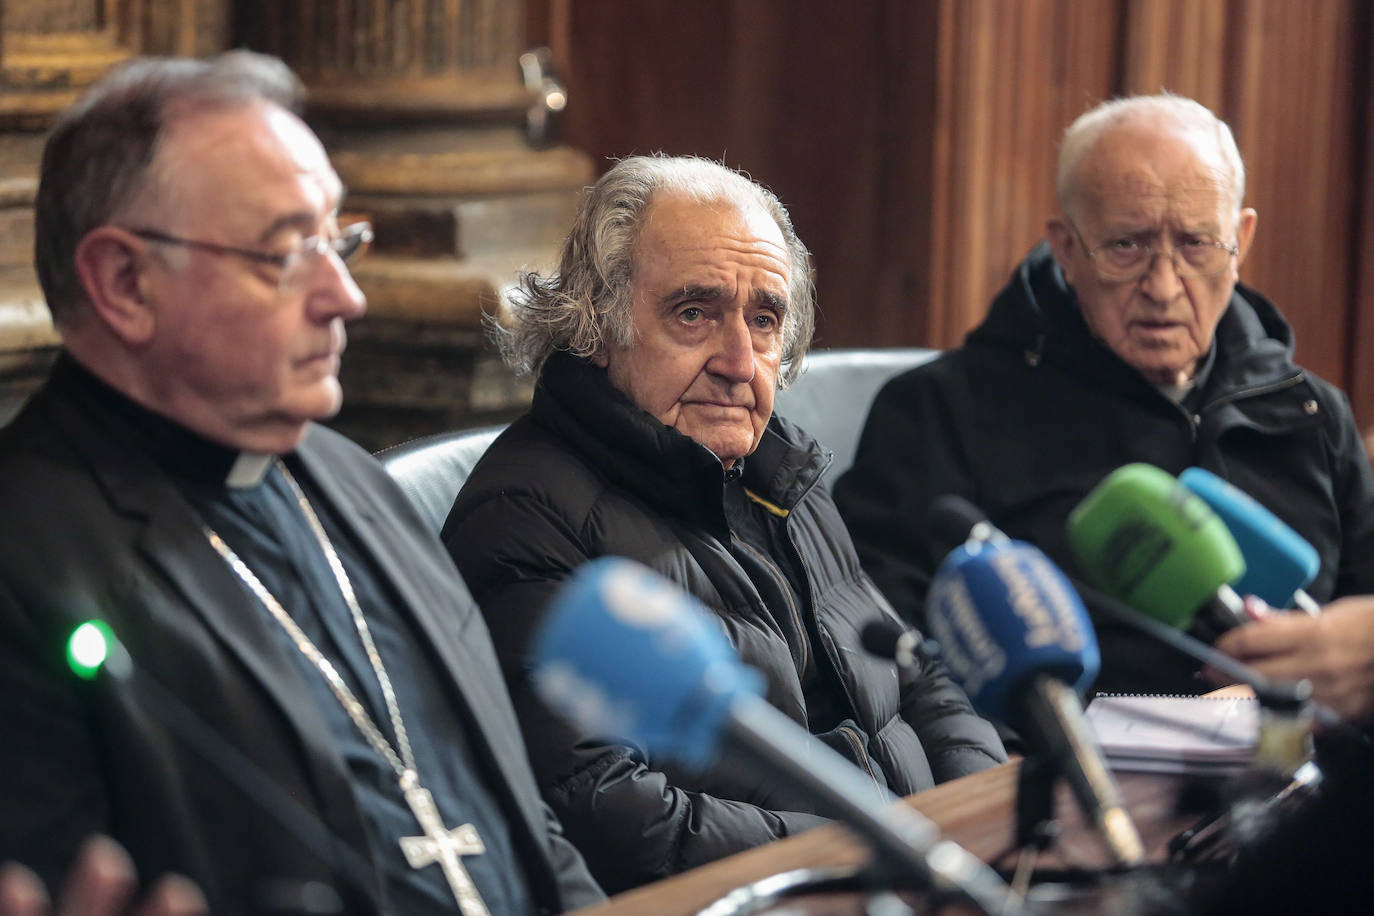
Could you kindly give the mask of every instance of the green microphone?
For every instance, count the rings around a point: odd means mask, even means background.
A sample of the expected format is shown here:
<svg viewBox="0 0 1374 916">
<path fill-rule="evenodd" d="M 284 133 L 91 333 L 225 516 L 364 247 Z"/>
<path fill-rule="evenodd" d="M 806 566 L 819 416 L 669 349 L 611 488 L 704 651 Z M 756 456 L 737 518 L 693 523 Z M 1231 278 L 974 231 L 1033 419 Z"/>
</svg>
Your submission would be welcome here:
<svg viewBox="0 0 1374 916">
<path fill-rule="evenodd" d="M 1119 468 L 1102 481 L 1068 516 L 1068 538 L 1083 571 L 1102 589 L 1153 618 L 1186 631 L 1200 610 L 1207 612 L 1204 621 L 1220 631 L 1244 623 L 1243 602 L 1230 586 L 1245 573 L 1245 560 L 1224 521 L 1201 499 L 1172 475 L 1150 464 L 1136 463 Z"/>
</svg>

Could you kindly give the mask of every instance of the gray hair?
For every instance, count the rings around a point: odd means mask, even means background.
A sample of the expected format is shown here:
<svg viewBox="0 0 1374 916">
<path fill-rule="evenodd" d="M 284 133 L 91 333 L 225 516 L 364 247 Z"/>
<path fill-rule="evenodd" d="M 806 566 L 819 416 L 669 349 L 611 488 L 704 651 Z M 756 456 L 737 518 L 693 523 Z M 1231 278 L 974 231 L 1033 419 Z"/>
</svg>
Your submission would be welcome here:
<svg viewBox="0 0 1374 916">
<path fill-rule="evenodd" d="M 107 223 L 146 197 L 169 193 L 168 180 L 159 180 L 154 164 L 164 130 L 174 116 L 205 109 L 227 108 L 264 100 L 299 113 L 304 94 L 302 85 L 281 60 L 252 52 L 232 51 L 207 60 L 154 57 L 135 58 L 110 69 L 82 98 L 59 116 L 45 144 L 35 205 L 35 261 L 39 280 L 55 323 L 61 326 L 72 321 L 87 297 L 74 268 L 76 246 L 88 232 Z"/>
<path fill-rule="evenodd" d="M 1236 212 L 1241 209 L 1245 188 L 1245 168 L 1233 134 L 1228 125 L 1204 106 L 1193 100 L 1166 92 L 1155 95 L 1132 96 L 1103 102 L 1077 118 L 1064 133 L 1059 152 L 1056 185 L 1056 194 L 1059 206 L 1066 215 L 1072 215 L 1070 208 L 1076 203 L 1078 171 L 1084 156 L 1109 129 L 1139 118 L 1156 118 L 1212 139 L 1219 157 L 1227 172 Z"/>
<path fill-rule="evenodd" d="M 504 359 L 519 373 L 537 373 L 552 352 L 563 350 L 588 359 L 611 345 L 630 346 L 634 335 L 630 308 L 635 249 L 652 196 L 659 192 L 681 193 L 703 203 L 721 202 L 760 207 L 778 224 L 789 255 L 789 303 L 783 319 L 783 348 L 779 387 L 785 387 L 797 377 L 814 331 L 814 292 L 809 253 L 798 237 L 786 209 L 773 193 L 739 172 L 705 158 L 656 155 L 622 159 L 584 194 L 563 247 L 557 271 L 545 276 L 532 272 L 523 275 L 517 288 L 508 295 L 508 324 L 489 316 L 486 324 Z"/>
</svg>

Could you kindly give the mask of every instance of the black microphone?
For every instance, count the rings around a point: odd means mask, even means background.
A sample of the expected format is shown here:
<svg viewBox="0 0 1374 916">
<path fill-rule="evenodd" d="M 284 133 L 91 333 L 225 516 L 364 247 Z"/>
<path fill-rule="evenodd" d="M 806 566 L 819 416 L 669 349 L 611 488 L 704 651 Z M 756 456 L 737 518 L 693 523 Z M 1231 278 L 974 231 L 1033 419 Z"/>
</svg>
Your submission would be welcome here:
<svg viewBox="0 0 1374 916">
<path fill-rule="evenodd" d="M 928 518 L 932 531 L 941 541 L 947 550 L 969 541 L 993 543 L 1006 543 L 1011 539 L 1003 532 L 994 526 L 985 512 L 965 498 L 955 494 L 946 494 L 936 498 L 929 509 Z"/>
<path fill-rule="evenodd" d="M 900 668 L 918 668 L 941 657 L 939 644 L 912 628 L 906 627 L 888 616 L 868 621 L 860 631 L 861 644 L 865 650 L 877 657 L 893 660 Z"/>
</svg>

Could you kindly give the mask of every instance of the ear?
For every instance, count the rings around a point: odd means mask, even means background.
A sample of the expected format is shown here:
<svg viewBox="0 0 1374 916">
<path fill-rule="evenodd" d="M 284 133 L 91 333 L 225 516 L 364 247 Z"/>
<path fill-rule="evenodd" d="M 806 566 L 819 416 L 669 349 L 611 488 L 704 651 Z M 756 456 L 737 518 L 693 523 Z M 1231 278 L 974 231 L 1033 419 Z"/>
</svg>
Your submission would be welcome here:
<svg viewBox="0 0 1374 916">
<path fill-rule="evenodd" d="M 599 347 L 597 351 L 590 356 L 589 362 L 596 367 L 604 369 L 609 365 L 609 355 L 606 347 L 604 344 Z"/>
<path fill-rule="evenodd" d="M 1237 228 L 1237 240 L 1238 252 L 1236 258 L 1236 268 L 1238 269 L 1244 262 L 1253 239 L 1257 221 L 1257 211 L 1252 208 L 1245 208 L 1240 213 Z"/>
<path fill-rule="evenodd" d="M 1056 260 L 1068 283 L 1074 283 L 1074 260 L 1072 256 L 1074 248 L 1078 246 L 1078 239 L 1063 218 L 1053 217 L 1046 222 L 1046 236 Z"/>
<path fill-rule="evenodd" d="M 140 239 L 123 229 L 109 225 L 99 227 L 86 234 L 78 244 L 75 254 L 75 268 L 89 299 L 93 311 L 115 336 L 132 346 L 140 345 L 152 337 L 155 325 L 154 314 L 144 295 L 144 274 L 150 259 L 146 244 Z"/>
</svg>

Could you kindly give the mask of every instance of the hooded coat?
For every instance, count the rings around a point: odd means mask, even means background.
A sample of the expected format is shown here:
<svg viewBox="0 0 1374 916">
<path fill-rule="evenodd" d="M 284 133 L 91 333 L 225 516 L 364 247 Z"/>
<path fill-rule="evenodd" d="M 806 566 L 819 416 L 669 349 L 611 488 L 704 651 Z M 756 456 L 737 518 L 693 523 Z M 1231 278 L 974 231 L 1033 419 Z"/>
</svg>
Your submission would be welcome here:
<svg viewBox="0 0 1374 916">
<path fill-rule="evenodd" d="M 853 466 L 836 484 L 834 496 L 867 571 L 900 614 L 919 625 L 931 577 L 951 544 L 941 541 L 926 522 L 932 501 L 943 493 L 959 494 L 976 504 L 1009 536 L 1034 543 L 1072 575 L 1080 575 L 1065 532 L 1068 514 L 1107 474 L 1130 462 L 1148 462 L 1176 475 L 1189 466 L 1201 466 L 1229 481 L 1270 509 L 1318 550 L 1322 567 L 1306 590 L 1321 603 L 1345 594 L 1374 591 L 1374 479 L 1346 397 L 1336 388 L 1293 363 L 1293 332 L 1273 303 L 1239 284 L 1217 327 L 1206 377 L 1180 404 L 1170 399 L 1092 335 L 1048 245 L 1042 242 L 1023 261 L 964 346 L 890 381 L 874 400 Z M 1198 664 L 1106 619 L 1089 604 L 1103 654 L 1098 691 L 1196 693 L 1210 688 L 1195 676 Z"/>
<path fill-rule="evenodd" d="M 569 574 L 588 559 L 604 556 L 630 557 L 678 584 L 717 616 L 743 662 L 764 674 L 768 701 L 866 771 L 877 786 L 904 795 L 996 764 L 1006 758 L 995 732 L 937 665 L 902 670 L 860 648 L 862 625 L 892 612 L 866 576 L 820 476 L 831 458 L 797 428 L 775 415 L 737 480 L 710 451 L 641 410 L 611 385 L 603 369 L 559 352 L 544 365 L 529 413 L 511 425 L 483 456 L 457 498 L 442 534 L 491 628 L 542 791 L 600 882 L 613 893 L 818 825 L 817 804 L 769 771 L 725 764 L 695 773 L 652 748 L 618 744 L 584 733 L 551 713 L 534 694 L 527 674 L 528 649 L 550 597 Z M 790 578 L 802 587 L 773 589 L 759 580 Z M 741 524 L 753 530 L 741 546 Z"/>
</svg>

